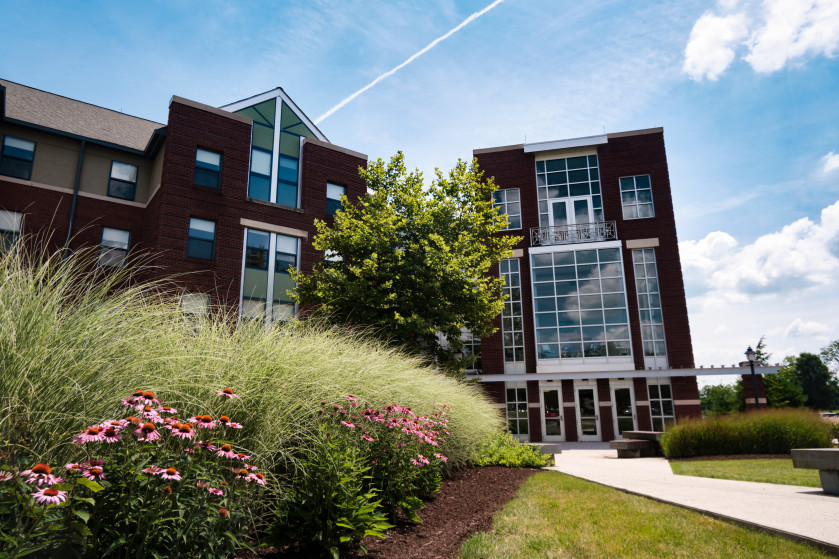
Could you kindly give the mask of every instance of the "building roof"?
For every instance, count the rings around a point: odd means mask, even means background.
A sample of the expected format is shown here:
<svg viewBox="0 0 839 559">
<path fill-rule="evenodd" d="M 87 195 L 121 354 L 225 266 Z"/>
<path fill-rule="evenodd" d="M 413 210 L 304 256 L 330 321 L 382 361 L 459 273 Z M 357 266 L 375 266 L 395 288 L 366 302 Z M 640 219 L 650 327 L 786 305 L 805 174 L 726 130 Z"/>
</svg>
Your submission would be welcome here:
<svg viewBox="0 0 839 559">
<path fill-rule="evenodd" d="M 145 150 L 154 132 L 166 125 L 43 91 L 0 78 L 0 86 L 5 88 L 4 114 L 0 115 L 5 119 L 33 125 L 140 151 Z"/>
</svg>

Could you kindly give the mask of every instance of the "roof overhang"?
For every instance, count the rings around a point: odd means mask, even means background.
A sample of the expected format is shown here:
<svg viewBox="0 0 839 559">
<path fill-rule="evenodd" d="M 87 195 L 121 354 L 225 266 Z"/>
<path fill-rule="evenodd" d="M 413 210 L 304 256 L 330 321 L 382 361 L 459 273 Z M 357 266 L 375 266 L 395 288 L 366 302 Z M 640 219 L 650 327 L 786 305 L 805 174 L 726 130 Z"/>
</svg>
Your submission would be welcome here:
<svg viewBox="0 0 839 559">
<path fill-rule="evenodd" d="M 608 135 L 599 135 L 568 139 L 533 143 L 526 143 L 523 148 L 525 153 L 529 153 L 558 150 L 564 149 L 593 146 L 608 143 Z"/>
<path fill-rule="evenodd" d="M 587 372 L 567 372 L 545 373 L 471 375 L 467 375 L 467 379 L 476 379 L 480 382 L 509 382 L 532 381 L 551 381 L 581 379 L 651 378 L 664 377 L 679 377 L 715 375 L 750 374 L 750 367 L 730 367 L 708 368 L 696 368 L 662 369 Z M 755 373 L 764 375 L 778 373 L 781 366 L 755 366 Z"/>
</svg>

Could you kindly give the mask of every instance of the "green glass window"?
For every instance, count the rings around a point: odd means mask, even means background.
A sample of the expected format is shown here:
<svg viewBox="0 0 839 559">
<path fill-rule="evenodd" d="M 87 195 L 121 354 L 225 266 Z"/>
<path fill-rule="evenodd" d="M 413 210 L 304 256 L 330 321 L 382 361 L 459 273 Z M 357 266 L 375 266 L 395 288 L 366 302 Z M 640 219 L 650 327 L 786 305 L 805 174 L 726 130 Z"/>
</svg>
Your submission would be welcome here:
<svg viewBox="0 0 839 559">
<path fill-rule="evenodd" d="M 194 183 L 197 185 L 215 189 L 220 188 L 221 158 L 221 154 L 198 148 L 196 152 L 196 160 L 194 174 Z"/>
<path fill-rule="evenodd" d="M 337 211 L 342 209 L 342 204 L 341 199 L 346 193 L 346 188 L 342 186 L 336 185 L 331 183 L 327 183 L 327 190 L 326 211 L 327 215 L 335 215 Z"/>
<path fill-rule="evenodd" d="M 26 180 L 30 180 L 34 160 L 35 142 L 6 135 L 3 139 L 2 150 L 0 150 L 0 174 Z"/>
<path fill-rule="evenodd" d="M 213 260 L 214 256 L 216 222 L 195 218 L 190 218 L 187 248 L 187 256 L 205 260 Z"/>
</svg>

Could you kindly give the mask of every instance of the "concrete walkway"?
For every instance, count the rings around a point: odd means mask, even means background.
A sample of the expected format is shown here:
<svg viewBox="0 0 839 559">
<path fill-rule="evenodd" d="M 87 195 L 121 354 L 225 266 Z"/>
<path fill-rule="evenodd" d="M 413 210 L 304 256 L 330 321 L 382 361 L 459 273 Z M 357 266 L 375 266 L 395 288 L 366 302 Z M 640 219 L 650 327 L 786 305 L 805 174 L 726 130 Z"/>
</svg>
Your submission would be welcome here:
<svg viewBox="0 0 839 559">
<path fill-rule="evenodd" d="M 674 475 L 667 461 L 662 458 L 617 459 L 617 451 L 609 449 L 608 443 L 562 443 L 562 453 L 555 456 L 557 466 L 550 468 L 570 475 L 716 516 L 787 534 L 798 539 L 807 541 L 835 554 L 839 554 L 839 497 L 827 495 L 817 488 L 726 480 Z"/>
</svg>

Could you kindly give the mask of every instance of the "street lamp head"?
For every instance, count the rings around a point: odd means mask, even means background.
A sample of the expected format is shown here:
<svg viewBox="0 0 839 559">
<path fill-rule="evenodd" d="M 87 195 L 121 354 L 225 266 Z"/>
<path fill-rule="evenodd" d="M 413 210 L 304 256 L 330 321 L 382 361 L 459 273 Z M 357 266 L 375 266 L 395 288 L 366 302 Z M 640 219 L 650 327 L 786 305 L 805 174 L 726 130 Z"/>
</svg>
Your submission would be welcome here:
<svg viewBox="0 0 839 559">
<path fill-rule="evenodd" d="M 749 362 L 754 362 L 756 358 L 756 352 L 749 346 L 746 351 L 745 354 L 746 355 Z"/>
</svg>

